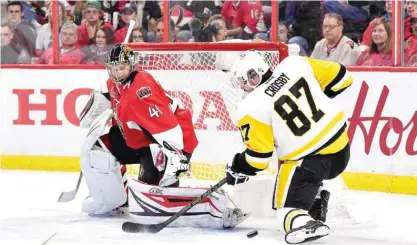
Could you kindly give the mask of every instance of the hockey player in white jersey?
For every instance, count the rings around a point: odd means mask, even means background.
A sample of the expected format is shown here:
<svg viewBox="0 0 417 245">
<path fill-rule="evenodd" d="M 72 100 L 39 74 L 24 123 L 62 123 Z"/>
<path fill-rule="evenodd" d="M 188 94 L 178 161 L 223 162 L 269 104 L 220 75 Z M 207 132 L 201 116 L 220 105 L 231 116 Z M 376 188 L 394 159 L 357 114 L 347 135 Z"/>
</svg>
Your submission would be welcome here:
<svg viewBox="0 0 417 245">
<path fill-rule="evenodd" d="M 234 185 L 244 182 L 269 166 L 274 149 L 281 163 L 278 174 L 274 191 L 273 208 L 277 210 L 277 215 L 280 230 L 286 233 L 285 239 L 287 243 L 296 244 L 317 239 L 329 234 L 330 228 L 321 221 L 313 218 L 308 215 L 323 180 L 335 178 L 344 171 L 348 163 L 350 155 L 350 149 L 344 113 L 331 99 L 341 93 L 352 84 L 352 78 L 344 66 L 333 62 L 316 60 L 305 57 L 289 56 L 272 71 L 264 61 L 262 53 L 252 50 L 243 52 L 230 69 L 232 78 L 247 94 L 244 100 L 239 105 L 237 112 L 237 125 L 241 132 L 246 149 L 244 152 L 236 154 L 231 162 L 227 164 L 226 173 L 229 184 Z"/>
</svg>

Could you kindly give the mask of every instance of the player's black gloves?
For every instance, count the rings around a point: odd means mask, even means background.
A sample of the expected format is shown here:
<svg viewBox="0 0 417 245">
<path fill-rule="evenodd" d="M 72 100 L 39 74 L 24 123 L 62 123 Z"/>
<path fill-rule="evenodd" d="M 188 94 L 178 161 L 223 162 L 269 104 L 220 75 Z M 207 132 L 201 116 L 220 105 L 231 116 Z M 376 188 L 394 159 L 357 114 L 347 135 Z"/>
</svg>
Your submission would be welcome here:
<svg viewBox="0 0 417 245">
<path fill-rule="evenodd" d="M 226 172 L 227 184 L 232 185 L 243 183 L 249 180 L 249 176 L 255 176 L 256 174 L 257 173 L 251 174 L 247 173 L 239 167 L 239 158 L 242 157 L 244 158 L 244 153 L 239 153 L 234 156 L 233 160 L 226 165 Z"/>
</svg>

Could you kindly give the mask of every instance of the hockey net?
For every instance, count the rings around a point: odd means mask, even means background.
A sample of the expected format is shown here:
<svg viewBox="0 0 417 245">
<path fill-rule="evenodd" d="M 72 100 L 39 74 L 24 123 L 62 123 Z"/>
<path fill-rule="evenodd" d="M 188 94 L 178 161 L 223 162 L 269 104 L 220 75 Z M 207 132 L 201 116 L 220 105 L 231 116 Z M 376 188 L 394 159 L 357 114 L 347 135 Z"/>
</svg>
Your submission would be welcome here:
<svg viewBox="0 0 417 245">
<path fill-rule="evenodd" d="M 261 51 L 266 62 L 274 69 L 280 61 L 289 55 L 298 55 L 298 46 L 289 46 L 282 43 L 251 43 L 179 43 L 157 44 L 134 44 L 130 45 L 137 55 L 139 68 L 150 72 L 172 97 L 176 98 L 181 102 L 182 106 L 192 111 L 194 126 L 199 142 L 191 160 L 191 173 L 196 179 L 212 181 L 221 179 L 225 174 L 225 164 L 232 159 L 235 153 L 240 152 L 244 149 L 240 134 L 235 125 L 234 113 L 243 96 L 243 91 L 233 86 L 230 81 L 228 71 L 233 63 L 242 51 L 253 49 Z M 276 164 L 272 164 L 263 174 L 274 174 L 277 169 Z M 130 174 L 136 175 L 139 168 L 131 166 L 128 170 Z"/>
</svg>

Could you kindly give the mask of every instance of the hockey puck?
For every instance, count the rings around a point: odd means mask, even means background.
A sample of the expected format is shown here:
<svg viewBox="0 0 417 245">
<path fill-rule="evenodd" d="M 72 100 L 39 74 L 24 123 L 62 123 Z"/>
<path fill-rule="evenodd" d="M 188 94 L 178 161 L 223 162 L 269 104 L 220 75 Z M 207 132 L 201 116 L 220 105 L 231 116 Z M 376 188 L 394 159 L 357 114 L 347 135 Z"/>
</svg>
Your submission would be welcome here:
<svg viewBox="0 0 417 245">
<path fill-rule="evenodd" d="M 258 231 L 257 230 L 254 230 L 250 231 L 248 234 L 247 232 L 247 237 L 250 238 L 252 238 L 258 235 Z"/>
</svg>

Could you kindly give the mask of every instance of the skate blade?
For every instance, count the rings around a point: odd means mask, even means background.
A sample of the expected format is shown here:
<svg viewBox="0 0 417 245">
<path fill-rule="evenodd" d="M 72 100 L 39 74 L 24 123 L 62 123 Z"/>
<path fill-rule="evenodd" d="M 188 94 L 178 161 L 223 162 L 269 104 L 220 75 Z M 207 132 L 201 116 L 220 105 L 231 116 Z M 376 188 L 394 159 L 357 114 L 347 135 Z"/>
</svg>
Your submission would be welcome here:
<svg viewBox="0 0 417 245">
<path fill-rule="evenodd" d="M 237 221 L 235 226 L 233 227 L 235 227 L 240 224 L 248 218 L 251 214 L 252 213 L 244 213 L 242 217 L 238 220 Z"/>
<path fill-rule="evenodd" d="M 111 211 L 106 213 L 100 214 L 88 214 L 88 216 L 95 218 L 113 217 L 124 217 L 129 215 L 129 212 L 126 210 L 113 210 Z"/>
<path fill-rule="evenodd" d="M 306 229 L 306 228 L 289 232 L 285 237 L 285 241 L 289 244 L 298 244 L 311 241 L 316 240 L 322 237 L 329 235 L 330 231 L 330 228 L 326 226 L 324 226 L 316 228 L 314 232 L 311 232 L 310 229 Z"/>
</svg>

